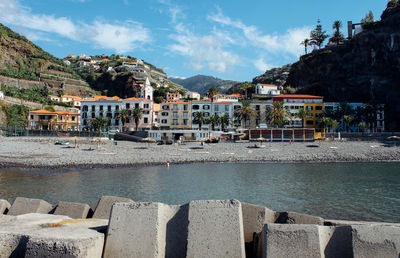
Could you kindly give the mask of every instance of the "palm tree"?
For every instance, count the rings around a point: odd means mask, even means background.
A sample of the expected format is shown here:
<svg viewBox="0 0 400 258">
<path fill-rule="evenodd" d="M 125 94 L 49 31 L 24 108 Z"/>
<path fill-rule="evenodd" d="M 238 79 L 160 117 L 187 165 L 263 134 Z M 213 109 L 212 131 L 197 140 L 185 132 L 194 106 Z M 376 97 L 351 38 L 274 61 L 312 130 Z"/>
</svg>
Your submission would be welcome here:
<svg viewBox="0 0 400 258">
<path fill-rule="evenodd" d="M 349 115 L 345 115 L 343 116 L 343 120 L 346 124 L 346 131 L 349 131 L 350 125 L 350 123 L 354 120 L 353 116 Z"/>
<path fill-rule="evenodd" d="M 336 42 L 337 45 L 339 45 L 339 42 L 345 39 L 344 38 L 343 34 L 340 31 L 340 30 L 342 27 L 342 22 L 338 20 L 337 20 L 333 23 L 332 27 L 335 31 L 333 35 L 330 39 L 331 42 Z"/>
<path fill-rule="evenodd" d="M 220 117 L 216 114 L 212 114 L 209 118 L 210 124 L 211 122 L 212 130 L 213 132 L 215 129 L 215 125 L 219 125 L 220 123 Z"/>
<path fill-rule="evenodd" d="M 110 120 L 106 117 L 98 117 L 90 119 L 90 123 L 92 127 L 94 130 L 98 130 L 101 137 L 101 131 L 102 127 L 107 126 L 109 124 Z"/>
<path fill-rule="evenodd" d="M 240 84 L 239 88 L 240 92 L 244 93 L 245 97 L 246 100 L 248 97 L 249 90 L 250 90 L 254 92 L 253 90 L 255 87 L 255 85 L 251 83 L 247 82 L 244 82 Z"/>
<path fill-rule="evenodd" d="M 304 128 L 304 122 L 306 118 L 307 115 L 305 110 L 304 108 L 300 108 L 298 111 L 297 117 L 301 119 L 302 123 L 302 128 Z"/>
<path fill-rule="evenodd" d="M 219 92 L 219 90 L 215 87 L 213 86 L 209 88 L 207 92 L 207 96 L 212 99 L 211 100 L 213 103 L 214 96 L 218 94 Z"/>
<path fill-rule="evenodd" d="M 224 131 L 225 129 L 225 125 L 229 125 L 230 121 L 230 118 L 228 114 L 225 114 L 221 116 L 220 117 L 221 131 Z"/>
<path fill-rule="evenodd" d="M 193 122 L 199 125 L 199 130 L 201 130 L 202 125 L 205 121 L 205 119 L 204 112 L 196 112 L 195 114 L 194 112 L 194 117 Z"/>
<path fill-rule="evenodd" d="M 365 129 L 367 126 L 368 125 L 364 122 L 360 122 L 358 125 L 358 126 L 361 130 L 364 135 Z"/>
<path fill-rule="evenodd" d="M 235 111 L 234 115 L 236 119 L 242 121 L 242 124 L 243 122 L 245 126 L 244 126 L 246 129 L 246 121 L 249 120 L 256 115 L 256 111 L 254 109 L 250 108 L 250 101 L 246 100 L 242 100 L 241 103 L 242 103 L 242 107 L 236 110 Z"/>
<path fill-rule="evenodd" d="M 272 106 L 267 106 L 266 109 L 266 123 L 270 125 L 271 123 L 272 125 L 273 117 L 273 110 Z"/>
<path fill-rule="evenodd" d="M 117 118 L 119 120 L 121 120 L 122 124 L 123 128 L 124 127 L 127 120 L 127 118 L 128 120 L 130 116 L 129 112 L 130 113 L 128 109 L 122 109 L 118 115 Z"/>
<path fill-rule="evenodd" d="M 288 121 L 289 114 L 288 110 L 284 107 L 284 103 L 282 102 L 274 102 L 273 107 L 273 123 L 274 125 L 278 125 L 279 127 L 283 127 Z"/>
<path fill-rule="evenodd" d="M 310 44 L 310 39 L 304 39 L 300 44 L 300 45 L 304 45 L 305 51 L 305 55 L 307 55 L 307 49 Z"/>
<path fill-rule="evenodd" d="M 140 108 L 134 108 L 132 112 L 132 116 L 135 122 L 135 127 L 136 127 L 135 131 L 138 131 L 139 124 L 141 117 L 142 119 L 143 114 L 143 110 Z"/>
<path fill-rule="evenodd" d="M 333 139 L 335 136 L 335 131 L 337 127 L 338 127 L 340 123 L 336 120 L 332 120 L 331 122 L 331 126 L 333 133 Z"/>
<path fill-rule="evenodd" d="M 329 117 L 322 117 L 321 119 L 321 123 L 324 129 L 325 130 L 331 126 L 332 124 L 332 119 Z"/>
</svg>

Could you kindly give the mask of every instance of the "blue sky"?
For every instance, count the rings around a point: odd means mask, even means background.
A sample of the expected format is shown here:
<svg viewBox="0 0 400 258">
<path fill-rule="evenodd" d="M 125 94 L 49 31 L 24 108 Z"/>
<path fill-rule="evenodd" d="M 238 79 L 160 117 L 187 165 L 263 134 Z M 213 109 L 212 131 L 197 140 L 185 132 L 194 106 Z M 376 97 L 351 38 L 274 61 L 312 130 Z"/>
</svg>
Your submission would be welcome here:
<svg viewBox="0 0 400 258">
<path fill-rule="evenodd" d="M 326 32 L 332 33 L 331 26 L 334 20 L 341 20 L 344 25 L 350 20 L 359 22 L 369 10 L 373 11 L 375 18 L 379 18 L 386 5 L 387 0 L 343 0 L 329 1 L 307 0 L 289 0 L 285 1 L 267 0 L 248 1 L 226 0 L 215 1 L 209 0 L 91 0 L 0 0 L 0 22 L 27 37 L 45 50 L 58 57 L 62 58 L 71 53 L 92 55 L 101 54 L 123 54 L 140 58 L 162 69 L 170 76 L 189 77 L 199 74 L 210 75 L 225 79 L 248 81 L 268 69 L 297 61 L 304 49 L 298 44 L 307 37 L 319 18 Z M 344 27 L 343 32 L 348 36 Z"/>
</svg>

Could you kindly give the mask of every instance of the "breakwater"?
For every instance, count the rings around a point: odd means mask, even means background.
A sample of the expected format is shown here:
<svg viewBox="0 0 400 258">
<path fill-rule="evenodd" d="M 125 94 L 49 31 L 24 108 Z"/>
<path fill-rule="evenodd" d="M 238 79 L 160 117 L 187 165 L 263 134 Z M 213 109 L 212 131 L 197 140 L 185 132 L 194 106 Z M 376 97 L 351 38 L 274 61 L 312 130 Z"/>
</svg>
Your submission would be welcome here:
<svg viewBox="0 0 400 258">
<path fill-rule="evenodd" d="M 0 200 L 0 212 L 7 215 L 0 215 L 0 257 L 35 257 L 39 256 L 56 257 L 397 257 L 400 253 L 400 224 L 329 220 L 319 217 L 287 211 L 274 211 L 265 207 L 240 202 L 236 200 L 222 200 L 194 201 L 181 205 L 168 205 L 160 203 L 136 202 L 126 198 L 104 196 L 98 202 L 94 211 L 85 203 L 58 202 L 55 206 L 43 200 L 18 197 L 11 206 L 6 200 Z"/>
</svg>

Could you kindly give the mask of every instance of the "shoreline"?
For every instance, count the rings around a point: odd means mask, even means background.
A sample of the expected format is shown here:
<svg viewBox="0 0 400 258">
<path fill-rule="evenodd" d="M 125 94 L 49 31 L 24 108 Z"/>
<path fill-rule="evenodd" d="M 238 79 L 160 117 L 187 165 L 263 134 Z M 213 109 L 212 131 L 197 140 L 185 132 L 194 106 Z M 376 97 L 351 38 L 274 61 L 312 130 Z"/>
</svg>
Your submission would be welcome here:
<svg viewBox="0 0 400 258">
<path fill-rule="evenodd" d="M 0 137 L 0 168 L 33 169 L 37 168 L 50 169 L 78 169 L 135 167 L 164 165 L 168 162 L 171 164 L 210 163 L 336 163 L 358 162 L 369 163 L 400 162 L 400 145 L 395 142 L 361 141 L 297 142 L 292 143 L 282 142 L 273 142 L 228 143 L 207 144 L 203 147 L 197 142 L 189 142 L 183 145 L 159 145 L 144 143 L 118 141 L 116 146 L 111 140 L 104 140 L 100 143 L 94 142 L 89 139 L 80 139 L 77 143 L 81 148 L 73 148 L 62 145 L 53 145 L 58 140 L 65 140 L 65 138 L 50 137 L 46 138 L 24 137 Z M 255 144 L 262 145 L 262 148 L 247 148 Z"/>
</svg>

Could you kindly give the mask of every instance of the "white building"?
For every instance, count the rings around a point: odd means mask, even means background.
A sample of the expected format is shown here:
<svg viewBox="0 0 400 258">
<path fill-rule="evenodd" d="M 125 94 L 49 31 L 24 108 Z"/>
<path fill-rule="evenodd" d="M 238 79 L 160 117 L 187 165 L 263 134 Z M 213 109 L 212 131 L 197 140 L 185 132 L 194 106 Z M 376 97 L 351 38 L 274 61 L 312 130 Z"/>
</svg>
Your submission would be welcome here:
<svg viewBox="0 0 400 258">
<path fill-rule="evenodd" d="M 118 118 L 119 111 L 122 110 L 122 100 L 115 98 L 101 96 L 100 97 L 85 99 L 81 101 L 81 128 L 90 128 L 90 119 L 100 117 L 105 117 L 109 118 L 110 122 L 109 126 L 113 126 L 119 129 L 120 121 Z"/>
<path fill-rule="evenodd" d="M 213 102 L 224 102 L 228 101 L 233 102 L 239 102 L 241 95 L 239 94 L 226 95 L 222 94 L 218 94 L 213 97 Z"/>
<path fill-rule="evenodd" d="M 271 84 L 262 84 L 260 83 L 256 85 L 256 94 L 261 95 L 271 95 L 273 96 L 280 95 L 280 90 L 278 90 L 278 86 Z"/>
<path fill-rule="evenodd" d="M 123 99 L 122 102 L 122 108 L 125 109 L 131 110 L 137 108 L 141 108 L 142 110 L 142 118 L 140 119 L 138 129 L 141 130 L 147 130 L 151 129 L 153 120 L 153 101 L 145 99 L 133 98 L 129 98 L 127 99 Z M 135 122 L 133 118 L 129 118 L 125 123 L 125 126 L 128 127 L 135 128 L 136 126 Z"/>
<path fill-rule="evenodd" d="M 192 130 L 150 130 L 148 136 L 156 140 L 157 141 L 175 141 L 179 140 L 188 141 L 195 141 L 213 136 L 213 132 L 206 131 Z"/>
<path fill-rule="evenodd" d="M 139 98 L 147 99 L 149 100 L 153 100 L 153 94 L 154 90 L 153 87 L 152 87 L 148 77 L 144 77 L 146 78 L 134 78 L 137 84 L 138 84 L 141 86 L 141 90 Z"/>
<path fill-rule="evenodd" d="M 186 92 L 184 97 L 187 99 L 198 100 L 200 100 L 201 96 L 199 93 L 191 91 L 188 91 Z"/>
<path fill-rule="evenodd" d="M 230 101 L 222 102 L 199 101 L 198 101 L 192 101 L 191 109 L 192 113 L 192 121 L 194 120 L 196 112 L 204 112 L 204 117 L 208 118 L 211 115 L 215 114 L 219 116 L 226 114 L 230 117 L 230 125 L 225 125 L 225 128 L 231 128 L 235 122 L 234 113 L 235 109 L 240 108 L 242 104 L 239 102 L 234 102 Z M 202 124 L 202 128 L 209 130 L 211 129 L 211 124 Z M 193 129 L 198 129 L 199 125 L 192 122 L 192 126 Z"/>
</svg>

